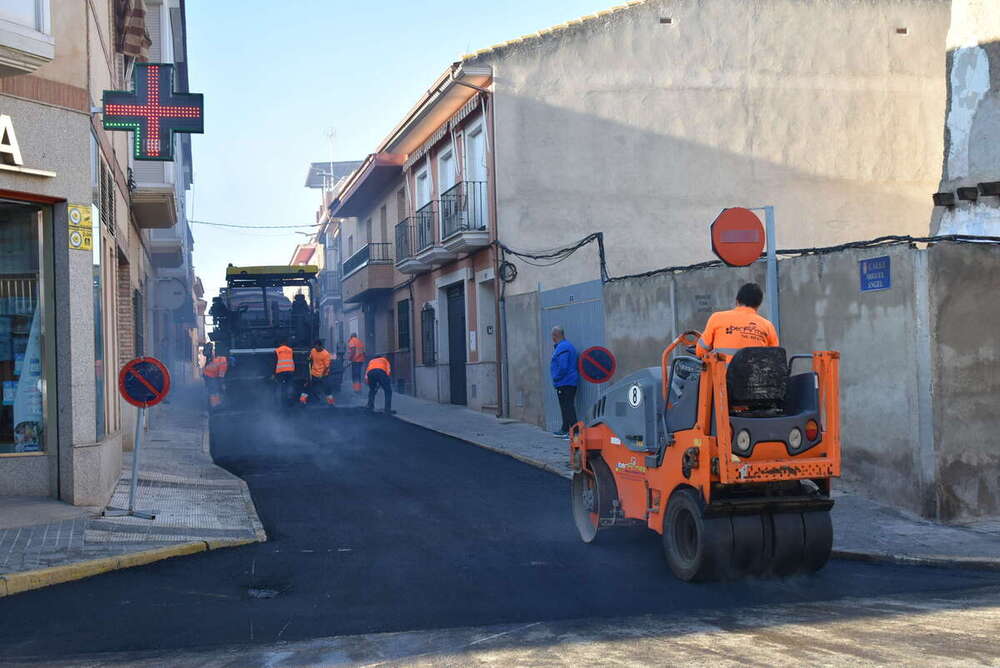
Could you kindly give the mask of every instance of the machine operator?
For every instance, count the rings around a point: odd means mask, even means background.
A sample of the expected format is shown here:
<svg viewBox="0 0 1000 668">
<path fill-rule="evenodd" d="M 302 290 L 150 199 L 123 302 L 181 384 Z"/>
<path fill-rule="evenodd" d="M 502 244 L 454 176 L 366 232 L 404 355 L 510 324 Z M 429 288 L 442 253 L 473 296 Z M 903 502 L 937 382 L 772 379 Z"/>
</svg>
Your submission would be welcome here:
<svg viewBox="0 0 1000 668">
<path fill-rule="evenodd" d="M 711 315 L 697 344 L 697 353 L 700 357 L 712 352 L 724 354 L 728 362 L 738 350 L 747 347 L 775 347 L 779 345 L 778 335 L 774 326 L 770 321 L 757 313 L 763 299 L 763 291 L 757 283 L 747 283 L 740 287 L 736 297 L 736 307 L 730 310 L 716 312 Z"/>
</svg>

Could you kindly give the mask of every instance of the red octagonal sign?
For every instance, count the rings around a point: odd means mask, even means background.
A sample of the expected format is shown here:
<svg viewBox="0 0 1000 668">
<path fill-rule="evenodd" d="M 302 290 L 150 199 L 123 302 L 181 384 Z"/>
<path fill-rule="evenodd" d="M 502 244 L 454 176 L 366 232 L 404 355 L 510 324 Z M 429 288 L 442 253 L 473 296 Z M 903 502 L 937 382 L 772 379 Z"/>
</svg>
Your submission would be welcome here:
<svg viewBox="0 0 1000 668">
<path fill-rule="evenodd" d="M 748 266 L 760 258 L 765 246 L 765 235 L 764 228 L 759 218 L 750 210 L 740 207 L 724 209 L 711 226 L 712 251 L 729 266 Z"/>
</svg>

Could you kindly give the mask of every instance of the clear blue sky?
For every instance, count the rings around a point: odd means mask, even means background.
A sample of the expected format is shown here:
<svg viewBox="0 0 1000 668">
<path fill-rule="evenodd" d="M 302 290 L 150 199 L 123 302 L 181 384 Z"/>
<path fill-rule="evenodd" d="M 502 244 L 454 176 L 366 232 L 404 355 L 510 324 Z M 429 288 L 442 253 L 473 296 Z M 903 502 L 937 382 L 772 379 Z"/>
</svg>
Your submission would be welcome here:
<svg viewBox="0 0 1000 668">
<path fill-rule="evenodd" d="M 361 159 L 370 153 L 445 68 L 464 54 L 618 4 L 622 0 L 502 0 L 488 4 L 453 0 L 313 0 L 221 2 L 214 0 L 186 0 L 191 91 L 205 94 L 205 134 L 193 136 L 194 183 L 189 200 L 189 213 L 195 220 L 252 225 L 312 224 L 321 195 L 303 186 L 311 161 Z M 194 263 L 210 297 L 221 288 L 226 264 L 287 264 L 297 240 L 305 239 L 288 231 L 229 230 L 192 224 L 195 241 Z M 327 135 L 332 128 L 337 133 L 333 147 Z"/>
</svg>

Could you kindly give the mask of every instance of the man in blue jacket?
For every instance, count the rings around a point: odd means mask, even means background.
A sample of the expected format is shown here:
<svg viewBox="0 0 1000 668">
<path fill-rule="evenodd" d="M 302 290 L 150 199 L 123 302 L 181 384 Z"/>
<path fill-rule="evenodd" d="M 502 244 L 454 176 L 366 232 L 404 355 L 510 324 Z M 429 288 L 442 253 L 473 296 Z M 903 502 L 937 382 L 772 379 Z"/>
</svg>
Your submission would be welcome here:
<svg viewBox="0 0 1000 668">
<path fill-rule="evenodd" d="M 554 432 L 555 436 L 568 440 L 568 430 L 578 421 L 575 406 L 575 398 L 579 381 L 578 366 L 578 354 L 575 348 L 565 337 L 564 329 L 556 325 L 551 332 L 554 349 L 550 365 L 551 378 L 557 394 L 562 418 L 561 430 Z"/>
</svg>

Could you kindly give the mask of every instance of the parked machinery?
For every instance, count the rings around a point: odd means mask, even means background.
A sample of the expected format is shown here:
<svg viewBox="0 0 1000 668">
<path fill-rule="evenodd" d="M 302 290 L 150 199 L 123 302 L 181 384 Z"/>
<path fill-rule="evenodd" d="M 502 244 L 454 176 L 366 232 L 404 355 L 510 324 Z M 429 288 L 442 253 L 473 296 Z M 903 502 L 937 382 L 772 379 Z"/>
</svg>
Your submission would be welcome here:
<svg viewBox="0 0 1000 668">
<path fill-rule="evenodd" d="M 830 351 L 787 357 L 783 348 L 744 348 L 728 361 L 722 354 L 710 354 L 701 360 L 692 354 L 699 332 L 685 332 L 664 350 L 660 366 L 643 369 L 612 385 L 571 432 L 572 510 L 581 537 L 587 544 L 621 527 L 644 526 L 661 534 L 667 562 L 675 575 L 682 580 L 710 580 L 752 575 L 785 575 L 822 569 L 832 549 L 831 479 L 840 475 L 838 352 Z M 790 374 L 794 362 L 811 360 L 812 369 Z"/>
<path fill-rule="evenodd" d="M 227 286 L 214 299 L 209 313 L 213 317 L 214 329 L 208 336 L 215 344 L 216 353 L 228 355 L 229 369 L 225 379 L 223 406 L 232 409 L 259 405 L 274 401 L 274 386 L 271 379 L 274 374 L 276 361 L 275 349 L 284 340 L 293 348 L 295 364 L 294 394 L 289 391 L 289 396 L 297 396 L 308 380 L 309 351 L 319 332 L 319 318 L 315 305 L 315 279 L 319 268 L 315 266 L 259 266 L 237 267 L 230 265 L 226 273 Z M 331 366 L 332 386 L 339 389 L 344 365 L 336 363 Z"/>
</svg>

